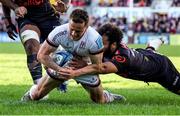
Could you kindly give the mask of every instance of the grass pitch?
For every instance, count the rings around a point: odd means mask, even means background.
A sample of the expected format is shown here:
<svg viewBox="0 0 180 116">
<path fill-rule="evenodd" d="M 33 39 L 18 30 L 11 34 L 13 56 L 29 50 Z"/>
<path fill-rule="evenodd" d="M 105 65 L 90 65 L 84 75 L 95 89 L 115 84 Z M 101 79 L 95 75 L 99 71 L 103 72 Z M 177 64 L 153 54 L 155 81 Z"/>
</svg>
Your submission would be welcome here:
<svg viewBox="0 0 180 116">
<path fill-rule="evenodd" d="M 151 115 L 180 115 L 180 96 L 174 94 L 166 90 L 159 85 L 151 82 L 149 86 L 143 82 L 137 81 L 121 78 L 114 74 L 101 75 L 102 83 L 104 88 L 112 92 L 124 95 L 128 100 L 125 102 L 115 102 L 108 104 L 96 104 L 91 101 L 88 95 L 84 89 L 80 85 L 76 84 L 73 80 L 70 80 L 67 93 L 59 93 L 56 89 L 51 92 L 48 101 L 29 102 L 25 103 L 20 101 L 21 96 L 28 90 L 32 83 L 29 73 L 26 66 L 26 57 L 23 48 L 21 44 L 13 43 L 0 43 L 0 115 L 46 115 L 95 115 Z M 169 56 L 179 71 L 180 71 L 180 46 L 162 46 L 159 52 Z M 140 45 L 131 45 L 131 47 L 145 47 Z"/>
</svg>

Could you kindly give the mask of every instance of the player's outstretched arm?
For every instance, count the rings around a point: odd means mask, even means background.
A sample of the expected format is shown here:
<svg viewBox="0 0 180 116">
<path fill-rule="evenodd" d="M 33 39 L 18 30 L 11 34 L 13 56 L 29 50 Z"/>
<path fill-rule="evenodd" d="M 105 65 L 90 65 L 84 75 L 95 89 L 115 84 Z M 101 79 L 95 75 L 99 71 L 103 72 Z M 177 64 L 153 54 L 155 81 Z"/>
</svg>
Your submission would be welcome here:
<svg viewBox="0 0 180 116">
<path fill-rule="evenodd" d="M 50 54 L 54 52 L 56 49 L 56 48 L 50 45 L 45 41 L 40 48 L 40 49 L 37 56 L 38 60 L 39 61 L 47 67 L 52 69 L 58 72 L 59 70 L 60 69 L 61 69 L 52 59 L 50 56 Z"/>
<path fill-rule="evenodd" d="M 75 78 L 82 75 L 91 74 L 103 74 L 114 73 L 118 72 L 118 70 L 114 64 L 110 62 L 103 62 L 105 63 L 97 64 L 92 64 L 82 68 L 76 70 L 70 69 L 64 69 L 59 72 L 60 74 L 69 79 L 71 78 Z"/>
<path fill-rule="evenodd" d="M 64 69 L 59 72 L 60 74 L 69 79 L 71 78 L 75 78 L 82 75 L 91 74 L 103 74 L 114 73 L 118 72 L 118 70 L 116 66 L 111 62 L 103 62 L 105 63 L 97 64 L 92 64 L 76 70 L 70 69 L 72 68 L 68 69 Z"/>
</svg>

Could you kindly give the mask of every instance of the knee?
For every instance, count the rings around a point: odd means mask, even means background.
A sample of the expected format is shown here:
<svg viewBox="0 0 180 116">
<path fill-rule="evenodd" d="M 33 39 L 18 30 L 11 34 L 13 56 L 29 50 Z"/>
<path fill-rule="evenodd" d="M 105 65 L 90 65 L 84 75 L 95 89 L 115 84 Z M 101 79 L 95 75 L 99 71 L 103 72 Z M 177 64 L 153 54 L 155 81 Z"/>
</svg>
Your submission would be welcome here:
<svg viewBox="0 0 180 116">
<path fill-rule="evenodd" d="M 27 53 L 28 54 L 37 54 L 39 49 L 39 44 L 32 44 L 29 39 L 29 42 L 27 41 L 24 46 Z"/>
</svg>

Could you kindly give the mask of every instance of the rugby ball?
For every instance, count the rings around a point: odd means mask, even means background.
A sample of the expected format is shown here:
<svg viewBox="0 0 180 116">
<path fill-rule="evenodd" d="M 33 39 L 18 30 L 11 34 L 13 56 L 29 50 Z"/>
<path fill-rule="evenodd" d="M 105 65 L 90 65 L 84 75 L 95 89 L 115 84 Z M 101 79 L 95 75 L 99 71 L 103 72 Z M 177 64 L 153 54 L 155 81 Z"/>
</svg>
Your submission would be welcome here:
<svg viewBox="0 0 180 116">
<path fill-rule="evenodd" d="M 71 60 L 73 57 L 73 56 L 70 52 L 63 50 L 59 51 L 58 51 L 53 54 L 52 58 L 55 63 L 62 67 L 66 65 L 64 64 L 68 64 L 66 63 Z"/>
</svg>

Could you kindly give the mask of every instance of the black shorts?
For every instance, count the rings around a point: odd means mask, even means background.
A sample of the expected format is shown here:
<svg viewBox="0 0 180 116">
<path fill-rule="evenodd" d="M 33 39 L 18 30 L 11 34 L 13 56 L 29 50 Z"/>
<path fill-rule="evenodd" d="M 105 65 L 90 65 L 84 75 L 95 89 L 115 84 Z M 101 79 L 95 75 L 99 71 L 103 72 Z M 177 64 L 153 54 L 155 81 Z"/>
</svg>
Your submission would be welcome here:
<svg viewBox="0 0 180 116">
<path fill-rule="evenodd" d="M 158 83 L 167 89 L 173 92 L 173 93 L 180 94 L 180 74 L 177 70 L 173 64 L 169 59 L 169 58 L 163 55 L 157 53 L 156 54 L 154 50 L 137 50 L 140 52 L 146 55 L 150 59 L 152 59 L 148 62 L 151 64 L 146 65 L 152 70 L 149 70 L 150 74 L 143 77 L 145 78 L 138 76 L 137 80 L 141 80 L 147 82 L 156 82 Z M 152 65 L 155 64 L 157 65 Z"/>
<path fill-rule="evenodd" d="M 157 82 L 167 89 L 173 92 L 174 93 L 179 94 L 180 96 L 180 74 L 175 67 L 171 61 L 166 57 L 164 57 L 164 69 L 162 74 L 163 75 L 159 77 L 157 81 Z"/>
<path fill-rule="evenodd" d="M 28 24 L 34 25 L 38 27 L 40 29 L 41 35 L 40 39 L 40 43 L 44 42 L 44 40 L 46 40 L 48 35 L 55 27 L 60 25 L 59 15 L 58 15 L 54 13 L 51 13 L 47 14 L 43 14 L 45 15 L 39 14 L 42 16 L 38 17 L 28 16 L 28 15 L 23 18 L 21 18 L 17 19 L 19 29 L 20 29 L 24 26 Z"/>
</svg>

